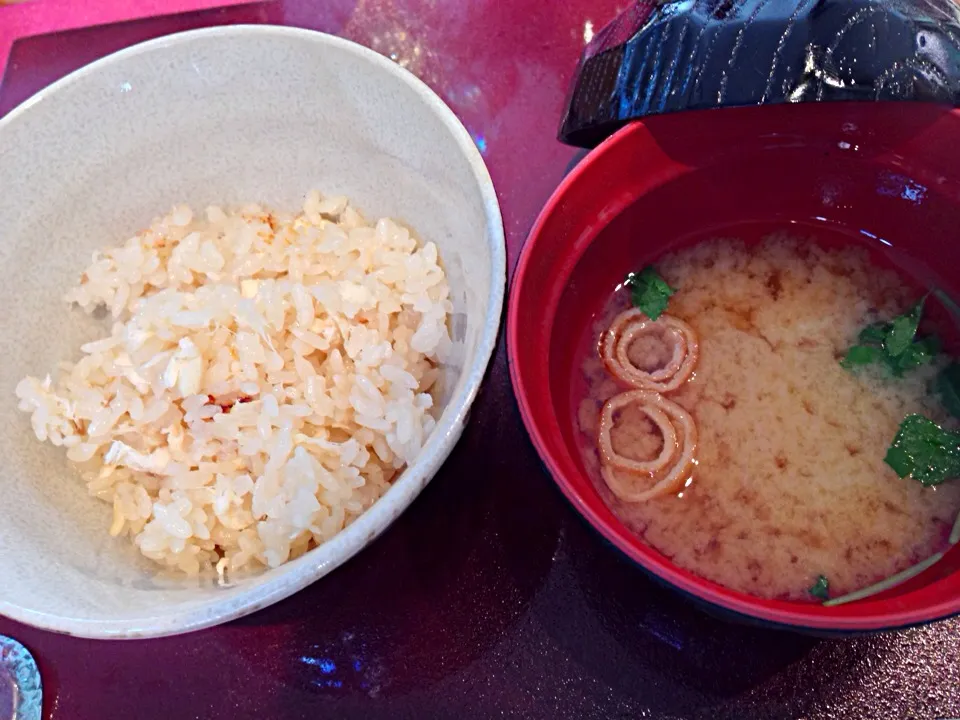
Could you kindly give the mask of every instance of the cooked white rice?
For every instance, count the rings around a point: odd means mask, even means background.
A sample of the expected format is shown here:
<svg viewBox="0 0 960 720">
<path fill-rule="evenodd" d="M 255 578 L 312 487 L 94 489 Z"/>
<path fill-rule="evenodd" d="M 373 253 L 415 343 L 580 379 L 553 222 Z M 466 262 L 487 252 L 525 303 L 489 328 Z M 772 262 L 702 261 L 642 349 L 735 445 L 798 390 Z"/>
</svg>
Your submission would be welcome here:
<svg viewBox="0 0 960 720">
<path fill-rule="evenodd" d="M 109 336 L 82 346 L 78 363 L 61 363 L 59 379 L 26 377 L 16 388 L 20 409 L 30 413 L 37 438 L 67 448 L 67 458 L 77 465 L 92 494 L 114 506 L 110 535 L 129 537 L 147 558 L 192 575 L 214 567 L 220 574 L 263 565 L 275 567 L 335 535 L 376 501 L 406 464 L 414 459 L 436 422 L 430 413 L 442 363 L 451 344 L 446 324 L 453 305 L 434 243 L 419 244 L 404 227 L 387 218 L 370 225 L 343 197 L 326 198 L 312 191 L 296 217 L 250 206 L 233 213 L 211 206 L 201 217 L 181 205 L 121 246 L 99 251 L 67 300 L 91 313 L 105 305 L 115 321 Z"/>
</svg>

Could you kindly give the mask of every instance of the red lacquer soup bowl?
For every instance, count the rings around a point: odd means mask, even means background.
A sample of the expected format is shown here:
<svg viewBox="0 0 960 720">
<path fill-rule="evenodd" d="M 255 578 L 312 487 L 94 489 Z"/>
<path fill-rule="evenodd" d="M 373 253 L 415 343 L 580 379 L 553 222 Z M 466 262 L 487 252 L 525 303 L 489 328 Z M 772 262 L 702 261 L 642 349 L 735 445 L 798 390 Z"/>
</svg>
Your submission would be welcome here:
<svg viewBox="0 0 960 720">
<path fill-rule="evenodd" d="M 762 599 L 729 589 L 680 568 L 628 530 L 602 500 L 586 472 L 577 443 L 570 388 L 577 371 L 577 349 L 583 334 L 627 269 L 643 267 L 668 251 L 711 236 L 755 237 L 773 229 L 795 229 L 826 243 L 861 243 L 871 247 L 879 262 L 893 264 L 916 283 L 960 299 L 960 113 L 922 104 L 829 103 L 696 111 L 656 117 L 623 128 L 583 159 L 555 191 L 531 231 L 514 278 L 508 316 L 508 352 L 515 391 L 526 427 L 548 470 L 571 503 L 602 535 L 649 573 L 678 590 L 713 607 L 767 623 L 822 632 L 875 631 L 926 622 L 960 613 L 960 545 L 955 545 L 939 562 L 907 582 L 865 599 L 827 608 L 819 603 Z M 956 337 L 946 347 L 958 355 Z"/>
</svg>

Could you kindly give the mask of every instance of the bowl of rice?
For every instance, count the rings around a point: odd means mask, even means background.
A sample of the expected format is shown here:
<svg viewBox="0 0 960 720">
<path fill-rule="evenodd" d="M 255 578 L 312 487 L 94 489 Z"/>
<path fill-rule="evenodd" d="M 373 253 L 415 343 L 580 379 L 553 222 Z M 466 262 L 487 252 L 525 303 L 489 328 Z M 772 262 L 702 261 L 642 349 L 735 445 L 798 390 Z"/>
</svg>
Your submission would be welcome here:
<svg viewBox="0 0 960 720">
<path fill-rule="evenodd" d="M 129 48 L 75 72 L 0 119 L 0 265 L 6 357 L 1 369 L 3 476 L 0 522 L 0 614 L 31 625 L 83 637 L 132 638 L 180 634 L 237 618 L 288 596 L 331 571 L 371 542 L 414 500 L 457 443 L 496 342 L 505 284 L 505 247 L 500 213 L 489 174 L 467 131 L 437 96 L 411 74 L 367 48 L 321 33 L 267 26 L 238 26 L 188 32 Z"/>
</svg>

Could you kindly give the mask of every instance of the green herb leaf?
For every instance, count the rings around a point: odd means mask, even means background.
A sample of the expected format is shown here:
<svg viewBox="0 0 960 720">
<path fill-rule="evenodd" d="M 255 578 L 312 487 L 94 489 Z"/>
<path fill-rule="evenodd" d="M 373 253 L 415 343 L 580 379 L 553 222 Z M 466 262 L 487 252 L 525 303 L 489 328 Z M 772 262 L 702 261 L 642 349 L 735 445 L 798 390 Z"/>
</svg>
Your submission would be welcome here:
<svg viewBox="0 0 960 720">
<path fill-rule="evenodd" d="M 932 361 L 940 351 L 941 345 L 939 339 L 935 336 L 930 336 L 908 346 L 905 351 L 898 356 L 894 357 L 887 356 L 886 361 L 894 375 L 900 376 L 905 372 Z"/>
<path fill-rule="evenodd" d="M 829 582 L 826 576 L 822 575 L 819 575 L 815 583 L 808 590 L 809 594 L 821 600 L 827 600 L 829 597 Z"/>
<path fill-rule="evenodd" d="M 894 318 L 884 340 L 884 348 L 888 354 L 894 357 L 901 355 L 912 343 L 917 330 L 927 296 L 923 296 L 907 314 Z"/>
<path fill-rule="evenodd" d="M 885 461 L 901 478 L 909 476 L 926 486 L 938 485 L 948 479 L 960 477 L 960 434 L 946 431 L 923 415 L 913 414 L 905 418 L 885 457 Z"/>
<path fill-rule="evenodd" d="M 914 461 L 912 456 L 905 450 L 899 447 L 891 446 L 888 450 L 885 456 L 885 463 L 893 469 L 899 477 L 904 478 L 912 473 L 914 466 Z"/>
<path fill-rule="evenodd" d="M 960 363 L 954 362 L 941 371 L 937 378 L 935 386 L 937 392 L 944 407 L 955 417 L 960 418 Z"/>
<path fill-rule="evenodd" d="M 935 336 L 914 341 L 927 296 L 923 296 L 905 315 L 898 316 L 889 322 L 880 322 L 869 325 L 861 331 L 858 337 L 860 344 L 852 347 L 841 362 L 842 367 L 849 369 L 869 364 L 883 363 L 895 377 L 902 376 L 905 372 L 931 361 L 940 352 L 940 342 Z"/>
<path fill-rule="evenodd" d="M 669 297 L 673 295 L 675 291 L 663 280 L 652 266 L 648 266 L 639 273 L 630 273 L 624 283 L 630 288 L 632 304 L 639 309 L 652 320 L 656 320 L 665 310 L 668 304 Z"/>
<path fill-rule="evenodd" d="M 884 361 L 885 357 L 883 352 L 880 348 L 867 345 L 855 345 L 849 349 L 846 356 L 840 361 L 840 365 L 846 369 L 851 369 L 857 366 L 867 365 Z"/>
<path fill-rule="evenodd" d="M 866 327 L 860 332 L 859 337 L 860 342 L 865 344 L 882 346 L 891 327 L 891 323 L 885 322 L 878 322 Z"/>
</svg>

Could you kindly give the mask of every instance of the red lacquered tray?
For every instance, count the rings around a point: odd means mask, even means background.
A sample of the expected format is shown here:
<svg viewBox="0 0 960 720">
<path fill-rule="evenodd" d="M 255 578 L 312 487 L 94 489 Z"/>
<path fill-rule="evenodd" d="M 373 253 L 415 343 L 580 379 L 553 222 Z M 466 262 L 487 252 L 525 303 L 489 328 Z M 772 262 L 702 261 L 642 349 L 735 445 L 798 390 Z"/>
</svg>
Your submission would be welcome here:
<svg viewBox="0 0 960 720">
<path fill-rule="evenodd" d="M 95 642 L 47 634 L 0 618 L 0 633 L 19 639 L 34 653 L 44 678 L 44 717 L 66 720 L 217 718 L 587 718 L 642 717 L 657 720 L 892 720 L 960 717 L 960 620 L 869 638 L 825 640 L 737 625 L 712 618 L 654 583 L 611 548 L 576 515 L 547 476 L 526 436 L 513 400 L 502 342 L 461 444 L 435 480 L 383 537 L 339 570 L 291 599 L 235 623 L 186 636 L 141 642 Z M 0 95 L 0 115 L 56 78 L 120 47 L 169 32 L 228 22 L 282 22 L 343 35 L 390 55 L 427 81 L 457 111 L 483 151 L 501 197 L 511 268 L 538 210 L 574 160 L 574 152 L 553 139 L 567 86 L 585 39 L 625 5 L 625 0 L 284 0 L 45 35 L 15 42 Z"/>
</svg>

